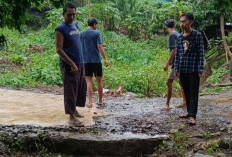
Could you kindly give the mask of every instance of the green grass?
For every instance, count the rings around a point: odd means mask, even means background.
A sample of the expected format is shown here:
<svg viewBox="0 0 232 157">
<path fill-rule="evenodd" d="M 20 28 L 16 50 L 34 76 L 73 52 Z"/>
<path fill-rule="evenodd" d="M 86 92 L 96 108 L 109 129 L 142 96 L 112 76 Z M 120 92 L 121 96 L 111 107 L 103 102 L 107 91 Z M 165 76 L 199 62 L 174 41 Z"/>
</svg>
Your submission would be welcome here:
<svg viewBox="0 0 232 157">
<path fill-rule="evenodd" d="M 210 82 L 208 83 L 215 83 L 220 82 L 220 77 L 227 72 L 228 72 L 228 70 L 224 68 L 221 68 L 214 70 L 213 74 L 211 76 L 208 81 Z"/>
<path fill-rule="evenodd" d="M 123 35 L 119 35 L 114 32 L 102 32 L 104 48 L 110 64 L 110 66 L 106 68 L 104 66 L 104 87 L 111 89 L 123 83 L 126 90 L 137 93 L 138 95 L 151 96 L 162 96 L 166 89 L 166 85 L 165 83 L 168 73 L 163 72 L 163 67 L 168 57 L 167 41 L 167 37 L 157 37 L 152 39 L 146 40 L 131 41 L 129 38 Z M 0 52 L 2 58 L 10 60 L 13 67 L 18 67 L 17 70 L 13 70 L 6 72 L 0 72 L 0 86 L 27 87 L 34 87 L 38 85 L 45 85 L 49 86 L 56 85 L 62 85 L 60 73 L 58 64 L 59 58 L 55 51 L 54 36 L 54 31 L 48 28 L 43 29 L 37 32 L 30 32 L 27 34 L 21 34 L 15 30 L 4 29 L 0 30 L 6 35 L 8 43 L 6 49 Z M 44 47 L 46 51 L 34 53 L 26 51 L 31 43 L 36 43 Z M 178 84 L 174 86 L 178 88 Z"/>
<path fill-rule="evenodd" d="M 163 67 L 168 58 L 167 37 L 161 36 L 145 40 L 132 41 L 127 37 L 123 35 L 117 34 L 114 32 L 102 32 L 103 43 L 110 66 L 106 68 L 104 66 L 104 88 L 112 89 L 124 83 L 125 90 L 136 93 L 140 97 L 148 96 L 148 97 L 165 95 L 166 91 L 166 79 L 169 73 L 163 71 Z M 26 34 L 20 34 L 18 31 L 5 28 L 0 30 L 7 38 L 7 45 L 0 53 L 2 59 L 10 60 L 10 69 L 5 72 L 2 64 L 0 68 L 0 86 L 25 87 L 34 87 L 38 85 L 52 86 L 57 85 L 61 86 L 62 84 L 60 72 L 58 64 L 59 58 L 55 51 L 54 36 L 54 31 L 48 27 L 36 32 L 31 31 Z M 209 79 L 209 83 L 214 83 L 219 82 L 220 78 L 227 70 L 225 69 L 217 69 Z M 37 43 L 45 48 L 45 52 L 28 52 L 27 49 L 31 43 Z M 216 92 L 221 92 L 226 88 L 214 87 L 215 88 L 204 89 L 201 93 Z M 179 90 L 179 86 L 177 82 L 174 82 L 173 86 L 174 86 L 173 90 Z"/>
</svg>

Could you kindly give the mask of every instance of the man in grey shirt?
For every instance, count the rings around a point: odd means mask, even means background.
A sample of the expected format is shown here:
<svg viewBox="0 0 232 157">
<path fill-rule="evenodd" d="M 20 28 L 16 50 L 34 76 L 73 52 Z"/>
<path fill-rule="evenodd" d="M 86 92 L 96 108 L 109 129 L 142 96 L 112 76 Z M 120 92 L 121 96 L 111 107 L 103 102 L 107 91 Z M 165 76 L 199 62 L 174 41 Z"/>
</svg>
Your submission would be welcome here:
<svg viewBox="0 0 232 157">
<path fill-rule="evenodd" d="M 178 78 L 174 76 L 174 67 L 173 63 L 174 61 L 174 57 L 176 53 L 177 42 L 177 38 L 178 38 L 180 34 L 177 31 L 176 33 L 175 23 L 173 19 L 170 19 L 166 21 L 165 25 L 166 29 L 169 34 L 169 44 L 170 54 L 169 58 L 164 67 L 164 71 L 167 71 L 169 66 L 171 66 L 171 70 L 168 77 L 166 82 L 168 90 L 167 93 L 167 99 L 165 107 L 164 107 L 160 110 L 165 111 L 171 110 L 170 109 L 170 101 L 172 94 L 172 88 L 173 80 L 177 80 L 179 83 L 181 87 L 181 91 L 183 99 L 183 103 L 180 105 L 175 107 L 183 108 L 181 107 L 186 107 L 186 100 L 184 92 L 180 82 Z"/>
</svg>

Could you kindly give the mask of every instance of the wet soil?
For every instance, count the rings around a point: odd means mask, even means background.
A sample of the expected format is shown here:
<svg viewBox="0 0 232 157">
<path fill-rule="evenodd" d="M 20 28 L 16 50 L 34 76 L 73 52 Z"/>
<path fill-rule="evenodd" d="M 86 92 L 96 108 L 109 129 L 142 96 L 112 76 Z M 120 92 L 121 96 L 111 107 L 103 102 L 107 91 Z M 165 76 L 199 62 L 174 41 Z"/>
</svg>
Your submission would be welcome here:
<svg viewBox="0 0 232 157">
<path fill-rule="evenodd" d="M 136 151 L 141 150 L 143 146 L 150 148 L 143 151 L 150 153 L 154 150 L 154 146 L 160 144 L 165 136 L 170 136 L 178 130 L 187 134 L 189 146 L 187 150 L 191 151 L 195 149 L 197 144 L 205 140 L 203 135 L 209 131 L 212 139 L 227 135 L 231 126 L 232 114 L 232 88 L 224 93 L 200 96 L 199 101 L 199 106 L 196 126 L 190 126 L 187 119 L 181 119 L 177 116 L 186 112 L 186 109 L 174 108 L 182 102 L 181 98 L 172 98 L 171 103 L 172 110 L 168 111 L 161 111 L 161 108 L 165 105 L 166 98 L 137 98 L 132 94 L 128 93 L 125 97 L 105 97 L 106 104 L 100 106 L 95 104 L 92 109 L 86 108 L 78 109 L 81 113 L 85 115 L 85 119 L 79 119 L 87 125 L 83 128 L 78 128 L 67 125 L 67 117 L 64 113 L 63 108 L 63 104 L 62 91 L 60 87 L 50 88 L 42 88 L 32 89 L 29 91 L 25 89 L 16 91 L 7 89 L 0 89 L 0 100 L 1 106 L 0 113 L 0 133 L 7 133 L 16 137 L 20 134 L 26 135 L 33 134 L 37 135 L 42 130 L 50 133 L 52 137 L 57 136 L 59 140 L 53 140 L 58 143 L 62 143 L 60 139 L 73 139 L 84 142 L 87 146 L 92 144 L 91 150 L 99 150 L 100 155 L 107 155 L 101 152 L 109 150 L 108 153 L 114 153 L 109 151 L 117 148 L 122 149 L 118 147 L 125 144 L 125 139 L 128 143 L 126 154 L 133 156 Z M 232 156 L 231 150 L 224 152 L 227 156 Z M 135 144 L 141 143 L 140 148 Z M 89 151 L 81 152 L 86 155 Z M 118 151 L 118 154 L 119 157 L 122 152 Z M 96 94 L 93 100 L 97 100 Z M 139 154 L 145 154 L 142 150 Z M 140 142 L 134 140 L 139 138 Z M 67 147 L 67 140 L 64 142 Z M 133 147 L 136 149 L 128 149 Z M 97 144 L 99 147 L 95 148 Z"/>
<path fill-rule="evenodd" d="M 128 96 L 124 97 L 112 98 L 107 98 L 107 104 L 102 107 L 102 109 L 107 115 L 103 117 L 95 117 L 95 127 L 99 128 L 103 128 L 109 132 L 118 133 L 128 132 L 137 133 L 141 133 L 149 135 L 163 134 L 167 133 L 173 129 L 177 129 L 183 127 L 185 124 L 186 130 L 190 129 L 193 135 L 199 133 L 205 130 L 204 128 L 215 131 L 216 132 L 230 124 L 232 119 L 231 115 L 232 107 L 232 92 L 228 91 L 227 93 L 216 95 L 218 94 L 204 96 L 200 97 L 199 103 L 199 107 L 197 119 L 197 124 L 194 126 L 188 126 L 188 120 L 179 118 L 179 115 L 186 113 L 186 108 L 182 109 L 176 108 L 173 106 L 181 104 L 182 99 L 173 98 L 171 102 L 172 102 L 172 109 L 169 111 L 161 111 L 161 109 L 165 103 L 165 98 L 146 99 L 141 99 Z"/>
</svg>

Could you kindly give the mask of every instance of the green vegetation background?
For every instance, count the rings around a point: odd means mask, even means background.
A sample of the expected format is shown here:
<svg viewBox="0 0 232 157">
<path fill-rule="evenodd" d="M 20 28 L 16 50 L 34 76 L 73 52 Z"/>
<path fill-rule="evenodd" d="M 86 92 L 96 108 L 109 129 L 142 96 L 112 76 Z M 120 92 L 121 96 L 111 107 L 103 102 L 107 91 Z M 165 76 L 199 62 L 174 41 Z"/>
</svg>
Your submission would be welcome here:
<svg viewBox="0 0 232 157">
<path fill-rule="evenodd" d="M 178 10 L 188 11 L 192 9 L 190 3 L 181 1 L 180 2 L 162 3 L 147 1 L 138 1 L 127 8 L 120 8 L 120 4 L 109 2 L 99 2 L 92 4 L 92 16 L 99 18 L 99 26 L 98 30 L 102 33 L 103 43 L 110 66 L 107 68 L 104 67 L 104 88 L 113 89 L 122 84 L 126 90 L 136 93 L 140 96 L 163 96 L 166 92 L 166 79 L 169 73 L 162 70 L 169 56 L 168 47 L 168 37 L 164 29 L 164 21 L 169 18 L 178 19 Z M 21 32 L 13 29 L 4 28 L 0 29 L 0 34 L 6 35 L 7 41 L 7 45 L 1 48 L 0 55 L 1 60 L 7 61 L 11 64 L 1 64 L 0 71 L 0 86 L 7 86 L 33 88 L 39 85 L 50 86 L 58 85 L 62 86 L 61 78 L 58 64 L 59 62 L 59 57 L 56 53 L 54 39 L 54 28 L 62 19 L 62 9 L 54 9 L 48 12 L 44 23 L 43 19 L 30 15 L 29 23 L 30 27 L 25 26 L 21 28 Z M 86 24 L 88 17 L 88 6 L 78 7 L 76 21 L 77 21 L 81 31 L 87 28 Z M 28 51 L 28 46 L 33 43 L 39 44 L 46 49 L 42 52 L 32 52 Z M 174 88 L 175 92 L 179 92 L 179 86 L 175 81 Z M 30 30 L 37 25 L 42 28 L 35 30 Z M 210 81 L 215 82 L 218 78 L 218 74 Z M 220 73 L 225 73 L 227 70 L 221 70 Z"/>
</svg>

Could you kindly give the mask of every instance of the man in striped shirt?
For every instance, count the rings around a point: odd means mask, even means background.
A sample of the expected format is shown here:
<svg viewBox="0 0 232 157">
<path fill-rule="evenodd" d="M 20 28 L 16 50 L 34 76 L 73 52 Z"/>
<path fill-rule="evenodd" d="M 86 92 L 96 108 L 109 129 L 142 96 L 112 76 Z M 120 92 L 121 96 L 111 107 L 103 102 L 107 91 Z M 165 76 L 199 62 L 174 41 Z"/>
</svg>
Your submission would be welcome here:
<svg viewBox="0 0 232 157">
<path fill-rule="evenodd" d="M 178 37 L 177 44 L 177 51 L 175 57 L 174 66 L 175 76 L 180 77 L 180 81 L 183 87 L 186 98 L 187 112 L 187 114 L 181 115 L 180 118 L 189 118 L 189 123 L 193 125 L 196 124 L 196 117 L 198 108 L 199 88 L 200 77 L 204 77 L 204 49 L 203 38 L 200 32 L 197 31 L 192 29 L 192 25 L 194 21 L 194 15 L 191 13 L 185 13 L 181 15 L 180 20 L 180 26 L 183 31 L 183 33 Z"/>
</svg>

